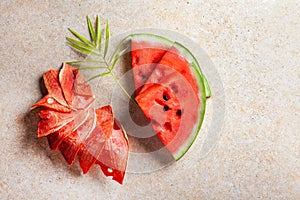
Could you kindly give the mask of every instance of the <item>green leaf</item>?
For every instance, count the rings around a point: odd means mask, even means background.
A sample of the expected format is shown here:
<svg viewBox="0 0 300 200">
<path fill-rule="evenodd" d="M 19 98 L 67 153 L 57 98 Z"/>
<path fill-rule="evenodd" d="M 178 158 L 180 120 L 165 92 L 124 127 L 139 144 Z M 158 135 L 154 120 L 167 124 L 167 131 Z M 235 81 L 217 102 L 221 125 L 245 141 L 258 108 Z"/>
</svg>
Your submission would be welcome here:
<svg viewBox="0 0 300 200">
<path fill-rule="evenodd" d="M 105 66 L 86 66 L 82 67 L 78 67 L 79 70 L 84 70 L 97 69 L 103 69 L 108 67 Z"/>
<path fill-rule="evenodd" d="M 87 80 L 90 81 L 96 78 L 101 77 L 112 75 L 111 74 L 110 70 L 109 72 L 102 73 L 94 76 Z"/>
<path fill-rule="evenodd" d="M 98 15 L 97 14 L 96 23 L 96 45 L 100 52 L 101 52 L 101 45 L 102 35 L 100 23 L 100 19 Z"/>
<path fill-rule="evenodd" d="M 93 47 L 91 47 L 80 41 L 76 40 L 72 38 L 66 37 L 67 41 L 74 44 L 86 49 L 90 50 L 91 51 L 96 51 L 98 50 Z"/>
<path fill-rule="evenodd" d="M 94 63 L 105 64 L 105 62 L 98 60 L 77 60 L 73 61 L 67 62 L 67 64 L 73 65 L 85 63 Z"/>
<path fill-rule="evenodd" d="M 105 59 L 108 50 L 109 40 L 109 28 L 108 21 L 106 21 L 105 36 L 105 42 L 104 53 L 104 57 Z"/>
<path fill-rule="evenodd" d="M 123 49 L 122 51 L 118 52 L 116 56 L 115 56 L 113 61 L 112 64 L 111 68 L 112 70 L 115 66 L 115 65 L 121 56 L 123 56 L 123 55 L 127 49 L 127 48 Z"/>
<path fill-rule="evenodd" d="M 88 15 L 87 17 L 87 22 L 89 30 L 90 38 L 91 36 L 91 41 L 96 45 L 95 33 L 93 27 L 93 26 L 89 17 Z"/>
<path fill-rule="evenodd" d="M 101 55 L 95 52 L 91 51 L 91 50 L 78 45 L 70 42 L 67 42 L 68 45 L 80 52 L 84 54 L 89 55 L 89 54 L 97 56 L 101 56 Z"/>
<path fill-rule="evenodd" d="M 73 35 L 86 44 L 92 47 L 94 47 L 94 45 L 87 39 L 75 31 L 69 28 L 68 29 Z"/>
<path fill-rule="evenodd" d="M 99 74 L 99 75 L 103 77 L 106 76 L 110 76 L 111 74 L 110 70 L 109 72 L 107 72 Z"/>
</svg>

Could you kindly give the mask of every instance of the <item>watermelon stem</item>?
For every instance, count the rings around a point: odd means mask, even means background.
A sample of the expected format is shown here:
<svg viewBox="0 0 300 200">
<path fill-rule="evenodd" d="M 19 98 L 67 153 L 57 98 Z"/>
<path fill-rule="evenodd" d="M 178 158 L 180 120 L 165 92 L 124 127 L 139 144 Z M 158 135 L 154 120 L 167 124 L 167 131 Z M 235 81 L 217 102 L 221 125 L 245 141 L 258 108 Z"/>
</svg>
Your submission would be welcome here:
<svg viewBox="0 0 300 200">
<path fill-rule="evenodd" d="M 75 38 L 66 37 L 68 45 L 72 48 L 80 53 L 85 56 L 90 56 L 92 55 L 97 57 L 97 59 L 93 59 L 79 60 L 68 62 L 66 62 L 70 64 L 77 65 L 77 69 L 82 70 L 99 69 L 103 68 L 107 70 L 102 73 L 95 75 L 86 81 L 90 81 L 96 78 L 106 76 L 112 76 L 115 82 L 121 89 L 124 93 L 132 102 L 136 104 L 135 100 L 130 96 L 126 90 L 119 81 L 113 72 L 113 70 L 119 58 L 123 56 L 126 52 L 127 48 L 122 48 L 122 46 L 125 42 L 132 35 L 129 35 L 122 39 L 117 45 L 112 55 L 108 57 L 109 42 L 110 38 L 109 25 L 107 19 L 105 25 L 105 30 L 101 32 L 100 23 L 100 18 L 98 15 L 96 18 L 96 24 L 94 29 L 93 25 L 89 17 L 87 15 L 87 22 L 90 38 L 90 40 L 86 38 L 77 32 L 69 28 L 68 29 Z M 104 39 L 104 44 L 101 43 Z"/>
<path fill-rule="evenodd" d="M 122 85 L 114 74 L 115 73 L 111 72 L 111 75 L 116 83 L 121 89 L 124 93 L 132 102 L 136 104 L 136 102 L 126 90 Z"/>
</svg>

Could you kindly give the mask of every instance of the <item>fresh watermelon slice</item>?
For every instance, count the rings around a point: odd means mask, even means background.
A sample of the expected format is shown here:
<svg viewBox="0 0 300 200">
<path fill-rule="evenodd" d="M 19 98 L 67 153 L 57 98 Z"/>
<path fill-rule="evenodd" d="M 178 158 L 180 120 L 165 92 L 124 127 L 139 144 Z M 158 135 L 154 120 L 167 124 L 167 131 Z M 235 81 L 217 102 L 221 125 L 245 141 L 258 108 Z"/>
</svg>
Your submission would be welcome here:
<svg viewBox="0 0 300 200">
<path fill-rule="evenodd" d="M 165 53 L 158 63 L 158 64 L 153 67 L 152 71 L 145 84 L 140 90 L 136 98 L 138 104 L 151 123 L 153 128 L 162 142 L 167 148 L 176 160 L 180 159 L 185 154 L 192 144 L 196 137 L 200 129 L 204 117 L 206 101 L 206 97 L 210 95 L 210 90 L 207 82 L 201 70 L 197 61 L 190 51 L 180 44 L 176 42 Z M 143 58 L 132 58 L 138 60 L 143 60 Z M 147 37 L 148 35 L 143 36 Z"/>
<path fill-rule="evenodd" d="M 136 95 L 138 95 L 140 89 L 146 82 L 148 78 L 151 74 L 156 65 L 171 46 L 174 43 L 168 39 L 150 34 L 136 34 L 131 36 L 131 41 L 132 39 L 131 45 L 132 67 L 136 89 Z"/>
</svg>

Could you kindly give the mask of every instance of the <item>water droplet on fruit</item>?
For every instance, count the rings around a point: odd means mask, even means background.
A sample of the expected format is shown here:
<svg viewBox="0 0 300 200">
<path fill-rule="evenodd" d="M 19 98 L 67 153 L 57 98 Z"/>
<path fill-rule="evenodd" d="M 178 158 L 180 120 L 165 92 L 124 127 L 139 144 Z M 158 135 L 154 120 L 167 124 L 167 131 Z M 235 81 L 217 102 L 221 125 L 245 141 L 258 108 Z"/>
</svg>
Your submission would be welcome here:
<svg viewBox="0 0 300 200">
<path fill-rule="evenodd" d="M 162 76 L 161 70 L 155 70 L 156 75 L 160 76 L 158 77 Z"/>
<path fill-rule="evenodd" d="M 107 170 L 110 174 L 111 173 L 114 171 L 110 168 L 107 168 Z"/>
<path fill-rule="evenodd" d="M 48 105 L 49 104 L 55 103 L 54 102 L 53 98 L 48 98 L 47 101 Z"/>
</svg>

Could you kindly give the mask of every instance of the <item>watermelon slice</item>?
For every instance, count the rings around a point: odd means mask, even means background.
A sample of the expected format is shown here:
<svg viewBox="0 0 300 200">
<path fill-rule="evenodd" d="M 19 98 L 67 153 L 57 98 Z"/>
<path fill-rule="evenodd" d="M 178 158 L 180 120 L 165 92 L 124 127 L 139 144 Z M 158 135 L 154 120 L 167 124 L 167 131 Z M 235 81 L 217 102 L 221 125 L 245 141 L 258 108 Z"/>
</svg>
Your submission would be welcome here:
<svg viewBox="0 0 300 200">
<path fill-rule="evenodd" d="M 138 104 L 150 122 L 154 130 L 159 138 L 176 160 L 178 160 L 185 154 L 192 144 L 196 137 L 200 129 L 204 117 L 206 101 L 206 97 L 210 97 L 210 91 L 209 86 L 203 74 L 197 61 L 190 51 L 181 44 L 174 42 L 172 46 L 165 50 L 161 58 L 159 59 L 158 64 L 153 64 L 151 68 L 151 74 L 146 76 L 144 85 L 139 85 L 136 100 Z M 138 35 L 132 38 L 132 44 L 135 45 L 137 38 L 141 40 L 146 38 L 147 44 L 151 42 L 152 38 L 159 37 L 151 34 L 151 38 L 146 35 Z M 148 50 L 145 60 L 149 61 L 153 60 L 157 60 L 157 54 L 153 50 L 155 57 L 151 58 L 152 49 Z M 144 54 L 132 54 L 132 60 L 144 60 Z M 134 76 L 136 81 L 136 72 Z M 139 68 L 143 68 L 141 65 Z M 134 64 L 132 67 L 135 68 Z"/>
<path fill-rule="evenodd" d="M 151 74 L 157 63 L 158 63 L 165 53 L 171 46 L 173 42 L 167 39 L 162 37 L 149 34 L 136 34 L 132 36 L 131 48 L 132 64 L 132 69 L 136 88 L 136 95 L 138 94 L 141 88 L 146 82 L 148 78 Z"/>
</svg>

